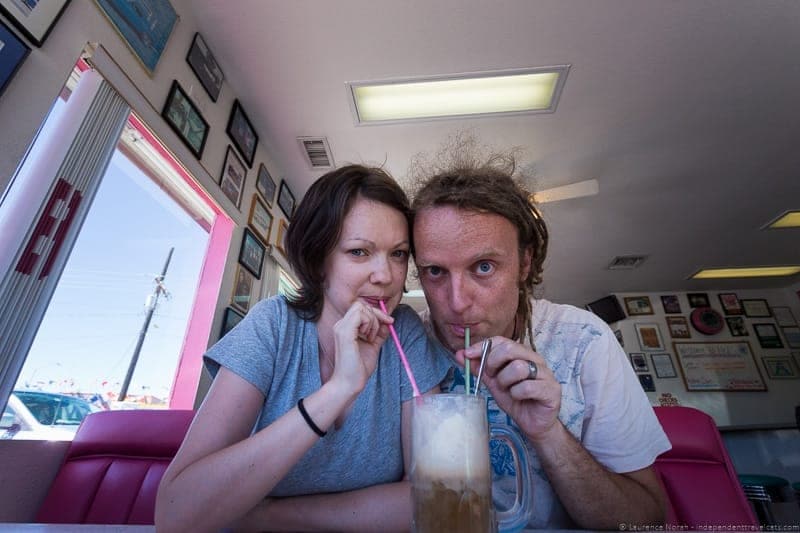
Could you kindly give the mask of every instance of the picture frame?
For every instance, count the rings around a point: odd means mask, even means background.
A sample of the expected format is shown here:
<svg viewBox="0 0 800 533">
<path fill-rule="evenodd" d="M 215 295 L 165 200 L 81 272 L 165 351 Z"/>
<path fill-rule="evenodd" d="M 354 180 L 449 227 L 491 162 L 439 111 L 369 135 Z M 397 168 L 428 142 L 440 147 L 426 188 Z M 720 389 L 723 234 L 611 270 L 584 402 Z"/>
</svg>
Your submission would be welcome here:
<svg viewBox="0 0 800 533">
<path fill-rule="evenodd" d="M 252 290 L 254 282 L 254 276 L 240 265 L 237 265 L 237 270 L 231 298 L 231 305 L 246 314 L 250 306 Z"/>
<path fill-rule="evenodd" d="M 121 36 L 123 40 L 132 51 L 137 59 L 151 78 L 165 49 L 170 36 L 179 18 L 174 8 L 168 0 L 137 0 L 137 9 L 133 9 L 133 3 L 128 0 L 95 0 L 103 13 Z"/>
<path fill-rule="evenodd" d="M 666 319 L 671 338 L 691 338 L 691 333 L 687 319 L 682 316 L 668 316 Z"/>
<path fill-rule="evenodd" d="M 794 326 L 790 326 L 781 328 L 788 347 L 793 349 L 800 348 L 800 327 Z"/>
<path fill-rule="evenodd" d="M 682 312 L 679 299 L 677 295 L 663 295 L 659 298 L 661 298 L 663 308 L 665 314 L 678 314 Z"/>
<path fill-rule="evenodd" d="M 669 353 L 661 353 L 659 354 L 651 354 L 651 358 L 653 365 L 654 372 L 659 379 L 673 378 L 677 378 L 677 373 L 671 357 Z"/>
<path fill-rule="evenodd" d="M 743 315 L 744 311 L 740 301 L 735 293 L 719 293 L 718 296 L 720 303 L 725 315 Z"/>
<path fill-rule="evenodd" d="M 220 334 L 220 338 L 224 337 L 227 333 L 231 331 L 245 316 L 235 309 L 231 307 L 227 307 L 224 312 Z"/>
<path fill-rule="evenodd" d="M 275 245 L 276 247 L 284 257 L 287 257 L 285 241 L 288 230 L 288 224 L 285 219 L 280 219 L 279 222 Z"/>
<path fill-rule="evenodd" d="M 231 146 L 229 145 L 226 152 L 226 155 L 220 177 L 219 185 L 223 193 L 233 204 L 238 209 L 240 205 L 247 169 L 237 155 Z"/>
<path fill-rule="evenodd" d="M 762 362 L 766 371 L 767 375 L 770 379 L 798 379 L 800 376 L 797 369 L 790 356 L 766 356 L 762 358 Z"/>
<path fill-rule="evenodd" d="M 792 312 L 790 307 L 786 306 L 772 306 L 771 309 L 772 314 L 777 324 L 782 327 L 786 327 L 797 326 L 797 322 Z"/>
<path fill-rule="evenodd" d="M 25 42 L 20 39 L 0 20 L 0 95 L 2 95 L 7 86 L 29 54 L 31 49 Z"/>
<path fill-rule="evenodd" d="M 200 33 L 196 31 L 186 57 L 187 62 L 210 98 L 215 104 L 217 102 L 225 77 L 213 54 Z"/>
<path fill-rule="evenodd" d="M 621 330 L 614 330 L 614 334 L 621 347 L 624 347 L 624 341 L 623 336 Z"/>
<path fill-rule="evenodd" d="M 641 384 L 645 392 L 656 392 L 655 384 L 653 378 L 651 374 L 639 374 L 638 377 Z"/>
<path fill-rule="evenodd" d="M 203 117 L 198 109 L 178 82 L 174 79 L 161 113 L 162 116 L 170 127 L 178 136 L 196 158 L 201 159 L 209 131 L 209 125 Z"/>
<path fill-rule="evenodd" d="M 52 0 L 33 2 L 22 2 L 18 0 L 0 0 L 0 11 L 17 30 L 36 47 L 41 47 L 71 0 Z"/>
<path fill-rule="evenodd" d="M 756 323 L 752 325 L 761 347 L 769 349 L 776 348 L 782 348 L 784 347 L 775 324 L 771 323 Z"/>
<path fill-rule="evenodd" d="M 640 346 L 643 351 L 662 351 L 665 349 L 661 334 L 658 325 L 654 323 L 638 323 L 634 325 L 636 331 Z"/>
<path fill-rule="evenodd" d="M 253 194 L 251 206 L 248 218 L 248 224 L 256 234 L 265 243 L 269 243 L 269 237 L 273 220 L 274 219 L 264 203 L 257 194 Z"/>
<path fill-rule="evenodd" d="M 763 318 L 772 316 L 767 300 L 763 299 L 742 299 L 740 301 L 746 317 L 757 318 Z"/>
<path fill-rule="evenodd" d="M 257 191 L 261 194 L 267 205 L 271 208 L 273 207 L 274 198 L 277 186 L 266 167 L 262 162 L 259 166 L 258 174 L 256 184 Z"/>
<path fill-rule="evenodd" d="M 649 296 L 636 296 L 634 297 L 624 297 L 624 302 L 629 316 L 646 315 L 650 315 L 654 314 L 651 302 Z"/>
<path fill-rule="evenodd" d="M 630 353 L 629 356 L 632 366 L 635 372 L 639 373 L 644 372 L 648 372 L 649 368 L 647 362 L 647 360 L 644 353 Z"/>
<path fill-rule="evenodd" d="M 253 275 L 260 280 L 266 248 L 250 229 L 245 227 L 238 261 L 242 265 Z"/>
<path fill-rule="evenodd" d="M 749 336 L 749 333 L 746 327 L 745 321 L 743 317 L 739 316 L 731 316 L 726 318 L 726 320 L 731 336 L 736 337 Z"/>
<path fill-rule="evenodd" d="M 687 297 L 689 304 L 690 308 L 709 307 L 710 305 L 708 295 L 705 293 L 687 293 Z"/>
<path fill-rule="evenodd" d="M 586 304 L 585 308 L 593 313 L 607 323 L 610 324 L 626 319 L 627 317 L 616 295 L 612 294 Z"/>
<path fill-rule="evenodd" d="M 244 111 L 239 100 L 237 98 L 234 102 L 226 129 L 227 134 L 233 142 L 233 144 L 246 162 L 249 168 L 252 168 L 255 154 L 259 138 L 252 124 Z"/>
<path fill-rule="evenodd" d="M 673 342 L 673 348 L 687 391 L 767 391 L 767 386 L 759 367 L 756 363 L 750 344 L 746 341 L 724 341 L 720 342 Z"/>
<path fill-rule="evenodd" d="M 281 210 L 290 221 L 295 208 L 295 198 L 288 185 L 285 180 L 282 180 L 280 186 L 277 203 Z"/>
</svg>

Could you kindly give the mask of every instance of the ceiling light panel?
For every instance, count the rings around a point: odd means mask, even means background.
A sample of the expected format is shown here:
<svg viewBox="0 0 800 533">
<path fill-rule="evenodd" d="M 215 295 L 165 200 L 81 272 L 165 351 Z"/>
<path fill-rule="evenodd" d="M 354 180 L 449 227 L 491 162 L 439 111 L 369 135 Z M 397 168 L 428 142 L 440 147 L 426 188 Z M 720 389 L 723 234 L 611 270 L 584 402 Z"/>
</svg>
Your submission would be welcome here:
<svg viewBox="0 0 800 533">
<path fill-rule="evenodd" d="M 784 266 L 758 267 L 730 268 L 722 268 L 704 269 L 691 276 L 691 279 L 715 279 L 738 278 L 763 277 L 789 276 L 800 273 L 800 265 L 786 265 Z"/>
<path fill-rule="evenodd" d="M 800 227 L 800 211 L 797 210 L 793 211 L 789 211 L 779 217 L 774 221 L 767 225 L 767 229 L 776 229 L 785 228 Z"/>
<path fill-rule="evenodd" d="M 388 82 L 354 82 L 349 85 L 357 122 L 363 124 L 432 119 L 436 118 L 527 113 L 546 113 L 555 111 L 569 66 L 557 66 L 553 67 L 497 72 L 488 72 L 466 75 L 395 80 Z"/>
</svg>

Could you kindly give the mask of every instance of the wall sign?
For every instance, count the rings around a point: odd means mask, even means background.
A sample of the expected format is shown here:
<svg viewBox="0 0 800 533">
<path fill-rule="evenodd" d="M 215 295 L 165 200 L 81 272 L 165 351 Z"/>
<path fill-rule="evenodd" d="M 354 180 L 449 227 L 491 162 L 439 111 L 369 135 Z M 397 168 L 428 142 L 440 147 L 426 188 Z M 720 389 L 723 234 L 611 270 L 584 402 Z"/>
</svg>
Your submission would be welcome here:
<svg viewBox="0 0 800 533">
<path fill-rule="evenodd" d="M 767 391 L 766 385 L 754 358 L 748 342 L 724 342 L 708 343 L 674 342 L 673 347 L 682 372 L 687 390 L 692 391 Z"/>
</svg>

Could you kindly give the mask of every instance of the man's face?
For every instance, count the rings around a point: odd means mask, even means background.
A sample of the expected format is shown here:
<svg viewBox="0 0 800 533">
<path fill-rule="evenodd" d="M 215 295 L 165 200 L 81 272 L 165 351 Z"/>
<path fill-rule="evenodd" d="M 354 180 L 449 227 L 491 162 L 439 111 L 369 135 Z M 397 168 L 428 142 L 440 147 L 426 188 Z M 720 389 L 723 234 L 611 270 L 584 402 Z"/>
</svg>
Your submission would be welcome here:
<svg viewBox="0 0 800 533">
<path fill-rule="evenodd" d="M 464 210 L 451 206 L 435 206 L 416 213 L 413 231 L 417 265 L 422 285 L 437 333 L 441 341 L 454 351 L 464 347 L 465 328 L 469 327 L 471 344 L 479 342 L 488 337 L 497 335 L 512 337 L 518 304 L 518 292 L 521 280 L 527 275 L 528 267 L 521 271 L 518 247 L 518 231 L 508 219 L 498 215 Z"/>
</svg>

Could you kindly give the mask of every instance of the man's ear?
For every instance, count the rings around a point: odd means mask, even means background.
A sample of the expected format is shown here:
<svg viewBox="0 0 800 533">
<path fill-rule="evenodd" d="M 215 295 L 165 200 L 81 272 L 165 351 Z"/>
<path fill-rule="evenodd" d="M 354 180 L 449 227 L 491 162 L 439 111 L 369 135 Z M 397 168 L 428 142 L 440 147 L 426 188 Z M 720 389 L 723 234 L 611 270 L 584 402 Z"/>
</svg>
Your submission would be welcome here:
<svg viewBox="0 0 800 533">
<path fill-rule="evenodd" d="M 520 260 L 520 283 L 524 282 L 530 274 L 532 258 L 533 250 L 529 247 L 524 251 Z"/>
</svg>

